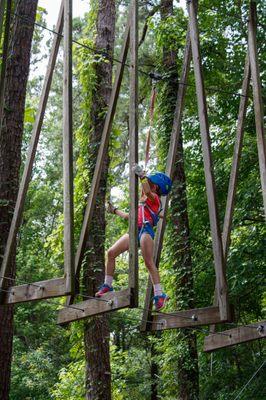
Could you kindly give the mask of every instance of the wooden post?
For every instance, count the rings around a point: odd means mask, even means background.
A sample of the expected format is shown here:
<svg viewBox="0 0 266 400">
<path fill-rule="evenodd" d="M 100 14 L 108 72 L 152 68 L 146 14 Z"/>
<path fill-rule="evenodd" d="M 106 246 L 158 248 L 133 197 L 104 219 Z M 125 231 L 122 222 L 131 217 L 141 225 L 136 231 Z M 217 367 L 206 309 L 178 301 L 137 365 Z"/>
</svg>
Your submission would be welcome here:
<svg viewBox="0 0 266 400">
<path fill-rule="evenodd" d="M 59 34 L 55 34 L 45 77 L 41 96 L 33 130 L 26 161 L 19 189 L 18 195 L 7 242 L 0 274 L 2 276 L 8 276 L 8 268 L 12 251 L 16 238 L 16 237 L 21 220 L 27 191 L 31 177 L 32 169 L 43 121 L 51 83 L 61 38 L 63 23 L 63 4 L 64 0 L 62 0 L 61 6 L 56 27 L 56 31 Z M 0 277 L 0 288 L 3 287 L 5 280 Z"/>
<path fill-rule="evenodd" d="M 240 102 L 238 117 L 237 128 L 236 140 L 234 150 L 232 166 L 228 190 L 226 209 L 224 220 L 223 231 L 223 249 L 225 262 L 226 262 L 230 243 L 230 238 L 235 199 L 236 190 L 238 175 L 240 160 L 241 156 L 243 139 L 244 129 L 244 124 L 248 102 L 248 97 L 250 81 L 250 66 L 248 54 L 245 62 L 244 77 L 242 87 L 242 96 Z"/>
<path fill-rule="evenodd" d="M 242 85 L 242 96 L 240 102 L 238 117 L 236 139 L 234 149 L 232 165 L 229 184 L 227 198 L 226 210 L 225 213 L 222 238 L 224 259 L 226 264 L 227 260 L 228 252 L 230 244 L 230 240 L 233 216 L 237 183 L 243 141 L 244 129 L 244 124 L 248 102 L 248 97 L 250 81 L 250 69 L 249 56 L 247 55 L 245 63 L 244 73 L 244 77 Z M 217 289 L 215 287 L 214 300 L 214 306 L 218 306 Z M 215 326 L 210 326 L 210 332 L 215 333 Z"/>
<path fill-rule="evenodd" d="M 250 5 L 250 11 L 248 29 L 248 43 L 250 62 L 252 83 L 253 91 L 254 105 L 257 139 L 258 152 L 259 158 L 260 174 L 263 198 L 265 218 L 266 218 L 266 147 L 264 127 L 263 105 L 261 89 L 260 71 L 259 70 L 258 55 L 256 37 L 256 25 L 257 21 L 256 2 L 251 0 Z"/>
<path fill-rule="evenodd" d="M 196 0 L 188 1 L 188 5 L 190 28 L 190 33 L 195 76 L 198 105 L 198 111 L 199 115 L 201 136 L 203 152 L 204 166 L 209 212 L 214 260 L 216 275 L 216 286 L 218 290 L 218 298 L 221 320 L 227 320 L 229 316 L 228 294 L 222 244 L 221 235 L 218 218 L 218 212 L 216 198 L 216 193 L 211 154 L 211 146 L 208 120 L 206 99 L 203 78 L 200 54 L 199 45 L 199 38 L 196 13 Z"/>
<path fill-rule="evenodd" d="M 189 32 L 189 28 L 188 27 L 184 56 L 184 60 L 182 70 L 180 83 L 178 88 L 177 99 L 174 118 L 167 160 L 166 173 L 171 177 L 173 176 L 173 172 L 177 156 L 177 148 L 180 136 L 181 128 L 181 123 L 184 105 L 186 86 L 191 60 L 191 48 Z M 154 250 L 154 259 L 158 269 L 161 255 L 164 234 L 166 223 L 166 217 L 169 200 L 169 196 L 162 198 L 162 207 L 164 211 L 164 217 L 160 221 L 157 227 Z M 145 331 L 147 330 L 148 322 L 147 321 L 151 320 L 151 314 L 152 284 L 149 278 L 146 294 L 145 303 L 142 319 L 140 330 Z"/>
<path fill-rule="evenodd" d="M 117 101 L 119 96 L 120 90 L 124 69 L 129 47 L 130 25 L 129 21 L 131 17 L 129 17 L 126 29 L 120 57 L 119 59 L 120 63 L 118 64 L 115 81 L 113 87 L 110 99 L 110 102 L 104 125 L 99 151 L 97 157 L 92 183 L 84 218 L 75 259 L 75 267 L 76 281 L 79 277 L 80 271 L 85 249 L 87 233 L 91 223 L 99 187 L 102 170 L 107 151 L 112 124 L 116 109 Z M 67 305 L 72 304 L 74 300 L 74 296 L 69 296 L 67 299 Z"/>
<path fill-rule="evenodd" d="M 129 144 L 130 156 L 129 165 L 130 185 L 129 189 L 130 197 L 130 207 L 129 230 L 129 286 L 132 291 L 132 307 L 136 307 L 138 304 L 138 229 L 137 224 L 138 202 L 138 179 L 133 170 L 133 166 L 138 163 L 138 69 L 138 0 L 132 0 L 131 17 L 130 42 L 131 57 L 130 74 L 130 99 L 129 122 Z"/>
<path fill-rule="evenodd" d="M 6 73 L 7 61 L 9 44 L 10 30 L 11 14 L 12 0 L 7 0 L 6 12 L 5 23 L 4 36 L 2 50 L 2 63 L 1 67 L 0 86 L 0 131 L 1 133 L 2 123 L 4 103 L 5 83 Z M 6 1 L 2 1 L 1 4 L 0 17 L 1 15 L 1 33 L 0 38 L 1 40 L 2 32 L 2 28 L 4 12 L 5 2 Z"/>
<path fill-rule="evenodd" d="M 72 0 L 64 0 L 64 64 L 63 79 L 64 83 L 63 88 L 63 164 L 64 198 L 64 267 L 66 283 L 66 292 L 74 293 L 75 285 L 74 245 L 73 224 L 73 147 L 72 138 L 73 134 L 72 119 Z"/>
</svg>

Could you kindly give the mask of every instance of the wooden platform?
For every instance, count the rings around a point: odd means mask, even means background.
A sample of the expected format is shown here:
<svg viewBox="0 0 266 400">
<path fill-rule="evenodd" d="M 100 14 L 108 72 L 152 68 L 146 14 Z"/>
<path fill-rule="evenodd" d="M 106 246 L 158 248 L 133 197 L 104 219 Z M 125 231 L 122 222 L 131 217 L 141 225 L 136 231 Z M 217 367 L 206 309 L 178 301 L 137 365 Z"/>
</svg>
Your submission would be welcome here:
<svg viewBox="0 0 266 400">
<path fill-rule="evenodd" d="M 69 292 L 66 292 L 66 287 L 65 278 L 59 278 L 55 279 L 47 280 L 45 281 L 35 282 L 31 284 L 26 284 L 17 286 L 13 286 L 9 288 L 3 299 L 3 304 L 12 304 L 26 302 L 57 297 L 64 296 L 69 294 Z"/>
<path fill-rule="evenodd" d="M 243 343 L 264 338 L 266 338 L 266 321 L 257 322 L 249 325 L 239 327 L 221 332 L 221 333 L 212 334 L 206 337 L 204 341 L 204 351 L 209 352 L 217 350 L 223 348 Z"/>
<path fill-rule="evenodd" d="M 72 305 L 76 308 L 65 308 L 59 311 L 57 322 L 60 325 L 62 325 L 88 317 L 129 307 L 130 307 L 131 303 L 131 289 L 130 288 L 121 291 L 108 293 L 101 297 L 101 299 L 94 298 Z"/>
<path fill-rule="evenodd" d="M 152 316 L 152 322 L 150 322 L 148 330 L 152 331 L 156 331 L 160 330 L 182 328 L 214 324 L 225 322 L 229 322 L 230 321 L 221 320 L 220 317 L 219 307 L 212 306 L 210 307 L 173 312 L 171 313 L 160 313 Z M 232 316 L 232 307 L 230 313 Z"/>
</svg>

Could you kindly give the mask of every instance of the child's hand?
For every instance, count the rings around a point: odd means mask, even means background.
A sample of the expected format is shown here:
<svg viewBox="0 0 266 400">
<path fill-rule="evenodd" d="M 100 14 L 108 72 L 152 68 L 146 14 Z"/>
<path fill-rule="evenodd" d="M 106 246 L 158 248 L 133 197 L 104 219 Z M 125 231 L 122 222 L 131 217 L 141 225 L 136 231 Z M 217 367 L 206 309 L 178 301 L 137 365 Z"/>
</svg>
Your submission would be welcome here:
<svg viewBox="0 0 266 400">
<path fill-rule="evenodd" d="M 106 208 L 107 212 L 111 214 L 115 214 L 115 212 L 117 208 L 109 201 L 108 202 Z"/>
<path fill-rule="evenodd" d="M 138 178 L 142 178 L 144 177 L 146 173 L 140 165 L 136 164 L 135 164 L 132 169 L 134 173 L 138 176 L 140 177 Z"/>
</svg>

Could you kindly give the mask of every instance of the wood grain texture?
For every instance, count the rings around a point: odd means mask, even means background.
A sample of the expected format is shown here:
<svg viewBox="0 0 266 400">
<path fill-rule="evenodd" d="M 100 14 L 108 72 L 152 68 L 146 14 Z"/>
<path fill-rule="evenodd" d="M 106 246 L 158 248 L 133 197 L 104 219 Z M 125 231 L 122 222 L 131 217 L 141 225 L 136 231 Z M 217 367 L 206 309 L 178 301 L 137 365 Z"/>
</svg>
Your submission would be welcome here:
<svg viewBox="0 0 266 400">
<path fill-rule="evenodd" d="M 153 331 L 169 329 L 191 327 L 196 326 L 207 325 L 216 323 L 229 322 L 220 319 L 219 307 L 210 306 L 212 307 L 194 309 L 182 311 L 178 311 L 168 314 L 161 313 L 152 316 L 152 321 L 149 325 L 149 329 Z"/>
<path fill-rule="evenodd" d="M 59 311 L 57 323 L 61 325 L 87 318 L 88 317 L 105 313 L 128 307 L 130 306 L 131 302 L 131 291 L 129 288 L 124 290 L 117 292 L 108 293 L 102 296 L 101 300 L 97 299 L 91 299 L 75 304 L 74 303 L 75 309 L 67 307 Z"/>
<path fill-rule="evenodd" d="M 55 278 L 57 279 L 45 280 L 47 281 L 33 282 L 35 283 L 10 287 L 5 297 L 4 304 L 12 304 L 44 299 L 63 296 L 67 294 L 65 287 L 65 278 Z"/>
<path fill-rule="evenodd" d="M 261 339 L 266 337 L 266 321 L 262 321 L 251 324 L 224 331 L 220 334 L 218 333 L 212 334 L 204 338 L 204 351 L 208 352 L 235 345 L 255 340 Z M 256 329 L 260 327 L 264 328 L 262 330 Z"/>
</svg>

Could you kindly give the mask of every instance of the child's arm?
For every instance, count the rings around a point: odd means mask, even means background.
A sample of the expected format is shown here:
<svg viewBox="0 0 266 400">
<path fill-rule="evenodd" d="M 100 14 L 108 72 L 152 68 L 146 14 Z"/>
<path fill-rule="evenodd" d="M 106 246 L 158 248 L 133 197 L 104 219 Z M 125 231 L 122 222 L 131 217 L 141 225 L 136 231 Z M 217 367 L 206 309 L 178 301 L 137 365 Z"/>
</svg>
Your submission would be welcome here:
<svg viewBox="0 0 266 400">
<path fill-rule="evenodd" d="M 129 213 L 126 213 L 116 208 L 115 210 L 114 208 L 114 214 L 115 214 L 125 219 L 129 219 Z"/>
<path fill-rule="evenodd" d="M 129 214 L 122 211 L 117 208 L 109 201 L 107 207 L 107 211 L 112 214 L 115 214 L 125 219 L 128 219 L 129 218 Z"/>
<path fill-rule="evenodd" d="M 151 200 L 153 201 L 155 199 L 156 195 L 151 191 L 148 179 L 146 177 L 142 177 L 144 178 L 141 178 L 142 189 L 144 194 Z"/>
</svg>

